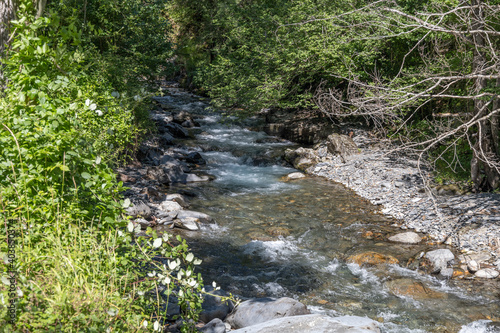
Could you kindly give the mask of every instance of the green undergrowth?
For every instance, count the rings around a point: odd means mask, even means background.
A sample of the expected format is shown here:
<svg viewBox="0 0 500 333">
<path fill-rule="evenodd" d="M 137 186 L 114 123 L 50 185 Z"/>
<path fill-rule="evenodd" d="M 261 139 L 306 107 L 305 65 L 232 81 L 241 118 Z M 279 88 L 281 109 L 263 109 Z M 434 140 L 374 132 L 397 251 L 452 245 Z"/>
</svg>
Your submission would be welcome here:
<svg viewBox="0 0 500 333">
<path fill-rule="evenodd" d="M 0 290 L 0 332 L 121 332 L 160 331 L 170 318 L 166 313 L 166 303 L 174 297 L 178 300 L 183 321 L 182 331 L 192 331 L 201 307 L 202 278 L 194 270 L 201 261 L 192 256 L 184 239 L 157 234 L 149 229 L 145 235 L 129 221 L 124 210 L 131 202 L 122 198 L 123 184 L 117 181 L 113 168 L 129 160 L 141 139 L 148 131 L 148 97 L 152 90 L 146 84 L 145 70 L 156 68 L 152 73 L 156 75 L 163 69 L 158 68 L 168 49 L 156 59 L 149 50 L 141 51 L 150 42 L 166 41 L 166 31 L 158 29 L 155 35 L 149 34 L 152 22 L 164 22 L 160 1 L 130 1 L 125 4 L 101 0 L 93 2 L 84 11 L 71 11 L 71 6 L 84 6 L 70 1 L 53 2 L 43 17 L 35 18 L 32 1 L 21 1 L 8 54 L 2 61 L 4 73 L 8 79 L 7 88 L 0 92 L 0 248 L 2 263 Z M 121 25 L 138 17 L 146 23 L 142 25 L 127 27 L 127 35 L 118 34 Z M 116 14 L 105 18 L 96 11 L 107 11 Z"/>
</svg>

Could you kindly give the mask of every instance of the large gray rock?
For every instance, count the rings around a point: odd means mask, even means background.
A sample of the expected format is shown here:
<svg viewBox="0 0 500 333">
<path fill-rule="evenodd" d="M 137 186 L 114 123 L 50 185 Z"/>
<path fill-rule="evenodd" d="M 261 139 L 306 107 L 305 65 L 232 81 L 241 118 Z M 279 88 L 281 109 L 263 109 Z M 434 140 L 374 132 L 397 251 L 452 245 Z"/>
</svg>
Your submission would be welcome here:
<svg viewBox="0 0 500 333">
<path fill-rule="evenodd" d="M 278 332 L 289 333 L 380 333 L 380 329 L 377 322 L 365 317 L 348 316 L 340 317 L 331 317 L 315 314 L 305 315 L 275 319 L 251 326 L 232 331 L 232 333 L 274 333 Z"/>
<path fill-rule="evenodd" d="M 187 175 L 185 174 L 182 166 L 177 164 L 172 163 L 168 163 L 168 165 L 163 165 L 154 167 L 150 167 L 147 169 L 146 176 L 149 179 L 161 184 L 186 183 Z"/>
<path fill-rule="evenodd" d="M 292 164 L 295 168 L 300 170 L 305 171 L 310 167 L 314 166 L 319 162 L 317 152 L 310 148 L 305 148 L 301 147 L 295 150 L 289 149 L 285 149 L 285 159 Z"/>
<path fill-rule="evenodd" d="M 400 233 L 392 236 L 388 238 L 390 240 L 389 241 L 401 243 L 410 244 L 418 244 L 421 240 L 421 238 L 417 233 L 413 232 L 403 232 L 405 233 Z"/>
<path fill-rule="evenodd" d="M 199 329 L 200 332 L 207 333 L 226 333 L 226 327 L 222 320 L 215 318 L 204 326 Z"/>
<path fill-rule="evenodd" d="M 159 207 L 162 211 L 167 212 L 178 211 L 183 209 L 183 207 L 178 203 L 174 201 L 166 200 L 159 204 Z"/>
<path fill-rule="evenodd" d="M 258 298 L 245 301 L 240 304 L 233 313 L 232 313 L 225 319 L 233 328 L 241 328 L 268 321 L 274 319 L 284 317 L 302 315 L 310 313 L 305 305 L 291 298 L 284 297 L 279 299 L 273 298 Z"/>
<path fill-rule="evenodd" d="M 189 135 L 186 129 L 180 125 L 172 122 L 170 123 L 165 124 L 165 128 L 175 137 L 183 138 L 187 138 Z"/>
<path fill-rule="evenodd" d="M 148 205 L 143 202 L 138 202 L 132 206 L 127 208 L 126 211 L 129 215 L 135 218 L 135 217 L 139 217 L 148 218 L 152 215 L 153 211 L 152 210 Z"/>
<path fill-rule="evenodd" d="M 226 297 L 230 296 L 228 293 L 222 290 L 216 290 L 211 286 L 204 286 L 205 290 L 209 293 L 204 295 L 204 299 L 202 305 L 202 311 L 199 316 L 199 318 L 202 322 L 207 323 L 211 321 L 216 318 L 224 320 L 229 313 L 234 309 L 234 305 L 232 301 L 228 300 L 224 302 L 220 296 Z"/>
<path fill-rule="evenodd" d="M 355 154 L 359 154 L 359 150 L 357 146 L 354 142 L 349 136 L 335 133 L 328 136 L 327 141 L 327 146 L 328 150 L 331 154 L 340 156 L 344 163 L 348 157 Z"/>
<path fill-rule="evenodd" d="M 201 223 L 213 223 L 214 219 L 208 215 L 203 213 L 194 211 L 186 210 L 181 210 L 183 211 L 179 211 L 176 217 L 182 220 L 189 217 L 198 219 Z"/>
<path fill-rule="evenodd" d="M 192 217 L 185 217 L 181 219 L 174 219 L 173 222 L 176 227 L 193 231 L 196 231 L 200 229 L 199 224 L 199 219 Z"/>
<path fill-rule="evenodd" d="M 432 251 L 426 253 L 425 258 L 429 261 L 431 265 L 430 270 L 431 273 L 439 273 L 443 269 L 448 267 L 448 264 L 450 264 L 454 261 L 455 257 L 453 253 L 448 249 L 440 249 Z"/>
<path fill-rule="evenodd" d="M 499 276 L 499 272 L 491 268 L 484 268 L 486 269 L 481 269 L 476 272 L 475 271 L 475 276 L 481 278 L 486 278 L 491 279 L 495 278 Z"/>
<path fill-rule="evenodd" d="M 184 208 L 185 208 L 189 207 L 189 203 L 186 200 L 183 195 L 175 193 L 173 194 L 169 194 L 166 196 L 166 200 L 173 201 L 177 203 Z"/>
</svg>

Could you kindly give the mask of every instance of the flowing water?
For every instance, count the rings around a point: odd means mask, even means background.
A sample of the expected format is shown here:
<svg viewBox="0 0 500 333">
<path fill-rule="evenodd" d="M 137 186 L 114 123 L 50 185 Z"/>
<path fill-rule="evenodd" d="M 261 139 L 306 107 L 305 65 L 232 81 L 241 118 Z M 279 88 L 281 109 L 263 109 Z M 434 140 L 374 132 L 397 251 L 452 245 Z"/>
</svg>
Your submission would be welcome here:
<svg viewBox="0 0 500 333">
<path fill-rule="evenodd" d="M 379 321 L 383 332 L 497 332 L 490 320 L 500 317 L 499 295 L 488 291 L 488 284 L 439 279 L 404 267 L 406 262 L 423 251 L 433 248 L 429 245 L 410 246 L 385 242 L 386 236 L 399 231 L 391 225 L 397 222 L 380 214 L 377 208 L 341 185 L 319 178 L 309 178 L 287 182 L 280 181 L 281 177 L 296 170 L 282 165 L 276 157 L 293 144 L 273 139 L 261 132 L 251 131 L 217 114 L 210 114 L 199 120 L 202 126 L 191 145 L 198 148 L 208 164 L 201 170 L 217 177 L 212 182 L 174 188 L 169 191 L 195 192 L 196 197 L 191 198 L 191 209 L 207 213 L 216 219 L 216 224 L 204 226 L 201 232 L 182 232 L 197 256 L 203 260 L 201 271 L 207 284 L 214 280 L 224 289 L 242 298 L 270 296 L 295 298 L 306 304 L 314 312 L 332 315 L 349 315 L 366 316 Z M 373 251 L 399 258 L 400 265 L 380 265 L 366 268 L 347 262 L 346 257 L 368 251 Z M 418 291 L 410 294 L 401 291 L 408 290 L 407 286 Z"/>
</svg>

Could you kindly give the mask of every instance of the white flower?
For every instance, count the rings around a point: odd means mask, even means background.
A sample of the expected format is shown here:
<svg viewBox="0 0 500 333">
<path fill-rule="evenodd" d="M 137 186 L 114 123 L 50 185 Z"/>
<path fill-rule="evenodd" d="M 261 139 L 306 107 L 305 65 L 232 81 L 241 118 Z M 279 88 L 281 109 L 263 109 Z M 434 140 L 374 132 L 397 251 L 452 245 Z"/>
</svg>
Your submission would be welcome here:
<svg viewBox="0 0 500 333">
<path fill-rule="evenodd" d="M 135 95 L 134 98 L 135 101 L 140 101 L 141 99 L 142 98 L 138 95 Z"/>
<path fill-rule="evenodd" d="M 194 259 L 194 257 L 193 253 L 188 253 L 186 257 L 186 259 L 189 263 L 190 262 Z"/>
<path fill-rule="evenodd" d="M 174 270 L 177 266 L 177 263 L 174 261 L 169 261 L 171 260 L 167 261 L 168 266 L 170 270 Z"/>
<path fill-rule="evenodd" d="M 144 328 L 147 328 L 148 324 L 147 320 L 144 320 L 143 325 Z"/>
<path fill-rule="evenodd" d="M 156 238 L 158 239 L 155 239 L 153 243 L 153 247 L 156 248 L 160 247 L 162 244 L 162 239 L 160 238 Z"/>
<path fill-rule="evenodd" d="M 88 98 L 85 102 L 85 104 L 87 107 L 91 105 L 90 104 L 93 102 L 89 99 Z"/>
<path fill-rule="evenodd" d="M 96 110 L 97 106 L 94 102 L 93 104 L 92 104 L 89 106 L 90 110 Z"/>
<path fill-rule="evenodd" d="M 154 331 L 159 331 L 160 329 L 160 325 L 158 321 L 155 321 L 153 327 Z"/>
<path fill-rule="evenodd" d="M 99 117 L 103 115 L 103 112 L 101 110 L 97 110 L 95 111 L 96 113 Z"/>
</svg>

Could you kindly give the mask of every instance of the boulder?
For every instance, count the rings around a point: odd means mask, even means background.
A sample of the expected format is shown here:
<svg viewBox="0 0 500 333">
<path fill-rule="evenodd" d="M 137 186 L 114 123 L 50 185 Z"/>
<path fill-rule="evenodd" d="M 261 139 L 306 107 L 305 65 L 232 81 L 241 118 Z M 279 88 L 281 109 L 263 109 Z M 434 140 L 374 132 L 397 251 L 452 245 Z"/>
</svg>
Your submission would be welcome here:
<svg viewBox="0 0 500 333">
<path fill-rule="evenodd" d="M 185 128 L 178 124 L 171 122 L 170 123 L 166 123 L 164 127 L 168 130 L 168 132 L 172 134 L 174 137 L 181 138 L 187 138 L 189 135 L 188 131 Z"/>
<path fill-rule="evenodd" d="M 127 208 L 126 210 L 127 214 L 135 218 L 136 217 L 140 216 L 144 218 L 150 218 L 153 212 L 152 210 L 148 205 L 143 202 L 139 202 L 137 203 L 136 203 L 132 206 Z"/>
<path fill-rule="evenodd" d="M 318 157 L 315 150 L 308 148 L 301 147 L 295 150 L 289 149 L 285 149 L 285 159 L 293 165 L 297 169 L 304 171 L 318 163 Z"/>
<path fill-rule="evenodd" d="M 170 194 L 166 196 L 166 200 L 173 201 L 177 203 L 184 208 L 185 208 L 189 207 L 189 203 L 186 200 L 183 195 L 175 193 L 176 194 Z"/>
<path fill-rule="evenodd" d="M 369 251 L 363 253 L 349 256 L 347 260 L 349 262 L 355 263 L 361 266 L 366 265 L 370 266 L 384 264 L 398 264 L 399 260 L 392 256 L 378 253 L 373 251 Z"/>
<path fill-rule="evenodd" d="M 242 303 L 228 316 L 226 320 L 231 326 L 231 327 L 238 328 L 246 327 L 278 318 L 308 314 L 310 313 L 305 305 L 291 298 L 284 297 L 279 299 L 273 298 L 259 298 L 248 300 Z"/>
<path fill-rule="evenodd" d="M 344 164 L 346 160 L 349 156 L 360 153 L 357 146 L 354 142 L 349 136 L 335 133 L 327 136 L 327 146 L 329 153 L 340 156 Z"/>
<path fill-rule="evenodd" d="M 421 238 L 417 233 L 413 232 L 403 232 L 405 233 L 400 233 L 392 236 L 388 238 L 390 240 L 389 241 L 401 243 L 410 244 L 418 244 L 421 240 Z"/>
<path fill-rule="evenodd" d="M 208 215 L 203 213 L 194 211 L 186 210 L 182 210 L 177 213 L 177 218 L 182 220 L 189 217 L 195 218 L 199 220 L 199 222 L 204 223 L 213 223 L 214 219 Z"/>
<path fill-rule="evenodd" d="M 166 200 L 161 203 L 160 203 L 159 207 L 162 211 L 167 212 L 178 211 L 183 209 L 183 208 L 178 202 Z"/>
<path fill-rule="evenodd" d="M 426 261 L 421 262 L 421 266 L 427 268 L 425 269 L 431 273 L 439 273 L 443 268 L 447 268 L 449 264 L 452 264 L 455 258 L 454 254 L 448 249 L 440 249 L 428 252 L 427 252 L 424 257 L 428 262 L 428 266 Z"/>
<path fill-rule="evenodd" d="M 215 318 L 208 323 L 202 327 L 198 329 L 199 332 L 206 333 L 226 333 L 226 327 L 224 323 L 221 319 L 217 318 Z"/>
<path fill-rule="evenodd" d="M 192 152 L 187 155 L 186 154 L 185 161 L 188 163 L 196 164 L 201 165 L 205 165 L 206 163 L 206 162 L 199 152 Z"/>
<path fill-rule="evenodd" d="M 277 332 L 296 333 L 380 333 L 379 324 L 371 319 L 364 317 L 351 316 L 333 317 L 317 314 L 310 314 L 308 315 L 300 315 L 292 317 L 279 318 L 243 328 L 231 332 L 234 333 L 275 333 Z"/>
<path fill-rule="evenodd" d="M 178 218 L 173 220 L 174 227 L 175 226 L 184 229 L 192 231 L 196 231 L 200 229 L 199 224 L 200 220 L 198 218 L 190 217 L 185 217 L 181 219 Z"/>
<path fill-rule="evenodd" d="M 183 170 L 181 166 L 171 163 L 167 166 L 163 166 L 148 167 L 146 173 L 146 178 L 154 181 L 160 184 L 187 183 L 186 182 L 187 177 Z"/>
<path fill-rule="evenodd" d="M 486 278 L 491 279 L 495 278 L 499 276 L 499 272 L 491 268 L 485 268 L 477 271 L 474 275 L 477 277 L 482 278 Z"/>
<path fill-rule="evenodd" d="M 204 286 L 205 290 L 211 294 L 205 294 L 203 298 L 202 308 L 202 312 L 200 313 L 199 318 L 202 322 L 206 323 L 210 322 L 214 319 L 224 320 L 229 313 L 234 309 L 234 305 L 232 301 L 228 300 L 224 302 L 220 296 L 227 297 L 231 295 L 223 290 L 216 290 L 211 286 Z"/>
</svg>

